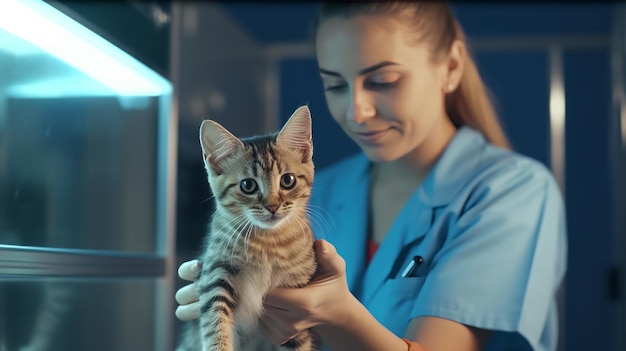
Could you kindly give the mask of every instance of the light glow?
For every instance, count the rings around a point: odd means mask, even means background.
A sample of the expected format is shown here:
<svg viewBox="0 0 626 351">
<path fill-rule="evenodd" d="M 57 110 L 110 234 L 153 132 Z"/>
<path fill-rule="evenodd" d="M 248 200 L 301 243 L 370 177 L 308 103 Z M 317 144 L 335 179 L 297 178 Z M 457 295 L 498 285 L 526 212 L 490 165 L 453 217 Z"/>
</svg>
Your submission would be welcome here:
<svg viewBox="0 0 626 351">
<path fill-rule="evenodd" d="M 38 0 L 0 0 L 0 29 L 5 31 L 35 46 L 66 63 L 109 88 L 120 96 L 157 96 L 172 92 L 171 84 L 165 79 L 120 49 L 45 2 Z"/>
<path fill-rule="evenodd" d="M 82 76 L 73 75 L 60 78 L 53 78 L 40 80 L 32 82 L 11 85 L 6 90 L 6 95 L 13 98 L 53 98 L 76 97 L 116 96 L 109 88 Z"/>
<path fill-rule="evenodd" d="M 563 49 L 557 46 L 550 47 L 550 94 L 549 99 L 551 154 L 551 168 L 557 182 L 562 192 L 565 197 L 565 177 L 566 143 L 565 139 L 566 115 L 566 100 L 564 79 L 563 66 Z"/>
</svg>

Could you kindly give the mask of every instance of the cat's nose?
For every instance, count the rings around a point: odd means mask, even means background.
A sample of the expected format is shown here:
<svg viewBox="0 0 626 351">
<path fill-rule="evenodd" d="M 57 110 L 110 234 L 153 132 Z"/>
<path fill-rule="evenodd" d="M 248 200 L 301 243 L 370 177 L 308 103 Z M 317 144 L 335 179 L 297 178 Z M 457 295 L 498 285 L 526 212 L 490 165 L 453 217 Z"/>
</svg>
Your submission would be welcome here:
<svg viewBox="0 0 626 351">
<path fill-rule="evenodd" d="M 277 210 L 279 206 L 280 205 L 267 205 L 269 206 L 264 206 L 271 212 L 269 213 L 274 214 Z"/>
</svg>

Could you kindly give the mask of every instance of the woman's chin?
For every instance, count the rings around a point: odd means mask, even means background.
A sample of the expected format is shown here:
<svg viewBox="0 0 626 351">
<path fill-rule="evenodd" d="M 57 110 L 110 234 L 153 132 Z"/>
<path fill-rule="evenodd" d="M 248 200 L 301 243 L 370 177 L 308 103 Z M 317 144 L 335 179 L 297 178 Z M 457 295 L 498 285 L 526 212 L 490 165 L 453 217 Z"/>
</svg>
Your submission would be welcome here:
<svg viewBox="0 0 626 351">
<path fill-rule="evenodd" d="M 374 148 L 370 147 L 361 147 L 362 152 L 363 151 L 370 161 L 377 163 L 380 162 L 389 162 L 394 161 L 402 157 L 402 153 L 397 150 L 390 148 L 378 147 Z"/>
</svg>

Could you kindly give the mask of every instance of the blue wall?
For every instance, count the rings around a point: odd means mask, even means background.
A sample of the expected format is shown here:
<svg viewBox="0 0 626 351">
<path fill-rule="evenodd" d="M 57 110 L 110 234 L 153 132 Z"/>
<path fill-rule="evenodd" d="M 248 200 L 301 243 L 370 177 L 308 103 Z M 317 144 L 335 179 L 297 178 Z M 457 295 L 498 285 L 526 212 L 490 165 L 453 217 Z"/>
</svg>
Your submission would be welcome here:
<svg viewBox="0 0 626 351">
<path fill-rule="evenodd" d="M 611 96 L 609 81 L 610 77 L 609 53 L 604 50 L 592 50 L 588 51 L 567 51 L 564 59 L 567 121 L 566 130 L 567 143 L 566 188 L 570 247 L 569 272 L 567 278 L 567 350 L 609 350 L 608 339 L 611 325 L 609 323 L 611 308 L 607 280 L 614 254 L 612 250 L 614 227 L 610 201 L 609 154 L 608 139 Z"/>
</svg>

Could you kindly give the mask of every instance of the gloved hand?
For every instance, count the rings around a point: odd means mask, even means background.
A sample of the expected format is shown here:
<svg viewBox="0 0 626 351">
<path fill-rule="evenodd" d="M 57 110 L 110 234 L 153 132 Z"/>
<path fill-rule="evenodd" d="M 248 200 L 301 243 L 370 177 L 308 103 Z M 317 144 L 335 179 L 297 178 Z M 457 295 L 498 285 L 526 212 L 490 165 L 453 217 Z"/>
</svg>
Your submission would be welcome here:
<svg viewBox="0 0 626 351">
<path fill-rule="evenodd" d="M 176 310 L 176 315 L 180 320 L 187 321 L 195 320 L 199 318 L 200 304 L 195 282 L 198 278 L 201 268 L 200 262 L 197 260 L 193 260 L 182 263 L 178 270 L 179 277 L 192 283 L 181 288 L 175 293 L 175 298 L 179 305 Z"/>
</svg>

